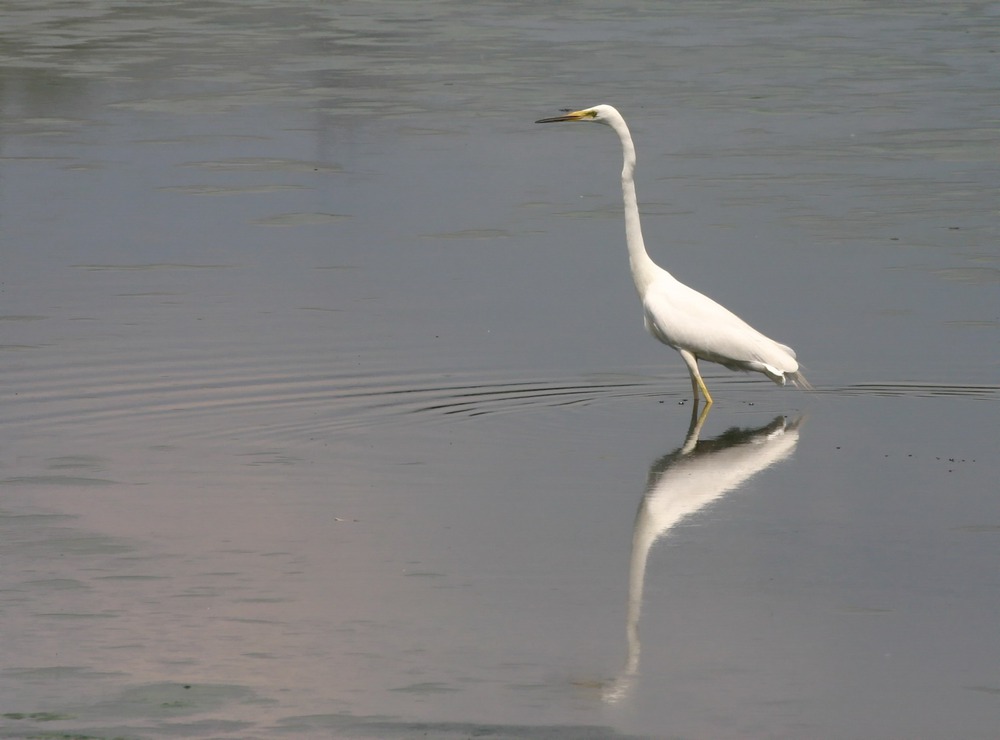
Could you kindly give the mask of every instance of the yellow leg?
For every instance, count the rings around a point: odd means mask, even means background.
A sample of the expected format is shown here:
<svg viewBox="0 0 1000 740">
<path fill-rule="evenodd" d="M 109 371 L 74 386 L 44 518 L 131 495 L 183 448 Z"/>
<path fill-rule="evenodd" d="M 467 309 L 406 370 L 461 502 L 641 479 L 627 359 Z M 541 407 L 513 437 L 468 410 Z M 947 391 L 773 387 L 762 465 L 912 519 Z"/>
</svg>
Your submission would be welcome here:
<svg viewBox="0 0 1000 740">
<path fill-rule="evenodd" d="M 699 373 L 697 377 L 697 383 L 706 401 L 706 409 L 713 404 L 713 400 L 702 378 Z"/>
<path fill-rule="evenodd" d="M 691 378 L 694 397 L 696 404 L 699 396 L 699 390 L 704 397 L 706 402 L 706 409 L 713 404 L 713 400 L 700 374 L 698 367 L 698 360 L 690 351 L 682 349 L 679 352 L 688 367 Z"/>
</svg>

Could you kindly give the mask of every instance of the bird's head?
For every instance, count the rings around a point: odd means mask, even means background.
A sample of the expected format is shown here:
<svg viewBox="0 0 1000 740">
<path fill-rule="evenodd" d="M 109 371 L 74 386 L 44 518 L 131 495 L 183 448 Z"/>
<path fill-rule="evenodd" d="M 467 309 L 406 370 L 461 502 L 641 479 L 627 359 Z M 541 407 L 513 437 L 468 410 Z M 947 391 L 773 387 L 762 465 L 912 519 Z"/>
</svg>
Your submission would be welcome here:
<svg viewBox="0 0 1000 740">
<path fill-rule="evenodd" d="M 588 121 L 609 124 L 615 117 L 622 118 L 617 110 L 609 105 L 598 105 L 593 107 L 574 111 L 567 109 L 564 110 L 563 115 L 537 120 L 536 123 L 543 123 L 567 121 Z"/>
</svg>

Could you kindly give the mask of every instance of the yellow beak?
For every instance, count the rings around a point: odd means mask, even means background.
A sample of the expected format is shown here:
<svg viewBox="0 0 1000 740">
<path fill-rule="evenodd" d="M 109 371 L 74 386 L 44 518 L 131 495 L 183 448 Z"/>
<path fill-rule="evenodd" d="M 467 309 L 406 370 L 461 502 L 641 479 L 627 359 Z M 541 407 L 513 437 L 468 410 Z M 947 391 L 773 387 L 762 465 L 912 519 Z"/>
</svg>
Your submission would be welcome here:
<svg viewBox="0 0 1000 740">
<path fill-rule="evenodd" d="M 580 110 L 568 112 L 563 115 L 555 117 L 539 119 L 535 123 L 542 123 L 568 121 L 575 121 L 593 117 L 594 113 L 589 110 Z"/>
</svg>

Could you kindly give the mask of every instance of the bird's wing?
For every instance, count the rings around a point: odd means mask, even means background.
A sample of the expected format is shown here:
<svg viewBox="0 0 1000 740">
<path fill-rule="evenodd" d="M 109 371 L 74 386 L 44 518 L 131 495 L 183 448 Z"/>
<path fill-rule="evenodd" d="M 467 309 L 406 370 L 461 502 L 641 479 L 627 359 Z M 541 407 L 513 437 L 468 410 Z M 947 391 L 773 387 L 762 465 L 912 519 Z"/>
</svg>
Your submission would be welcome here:
<svg viewBox="0 0 1000 740">
<path fill-rule="evenodd" d="M 765 336 L 717 302 L 672 278 L 655 281 L 646 291 L 643 302 L 647 326 L 658 339 L 671 346 L 688 350 L 702 358 L 725 365 L 749 365 L 764 364 L 785 372 L 794 372 L 797 367 L 794 350 Z"/>
</svg>

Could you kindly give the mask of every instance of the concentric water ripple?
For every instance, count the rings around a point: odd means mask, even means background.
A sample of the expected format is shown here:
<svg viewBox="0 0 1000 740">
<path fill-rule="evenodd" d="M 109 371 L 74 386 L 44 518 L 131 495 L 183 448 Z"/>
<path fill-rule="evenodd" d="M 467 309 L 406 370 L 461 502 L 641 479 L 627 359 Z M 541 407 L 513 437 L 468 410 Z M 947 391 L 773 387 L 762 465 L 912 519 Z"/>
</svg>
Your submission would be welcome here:
<svg viewBox="0 0 1000 740">
<path fill-rule="evenodd" d="M 575 377 L 514 377 L 471 372 L 455 373 L 369 371 L 328 367 L 328 357 L 287 358 L 262 366 L 257 358 L 183 360 L 156 357 L 104 365 L 23 367 L 6 373 L 2 385 L 7 408 L 4 419 L 8 426 L 43 434 L 48 428 L 84 428 L 88 434 L 120 434 L 168 437 L 278 436 L 295 439 L 386 423 L 400 424 L 480 416 L 533 408 L 584 405 L 606 398 L 660 395 L 683 389 L 687 383 L 668 383 L 659 378 L 630 375 Z"/>
<path fill-rule="evenodd" d="M 613 399 L 667 397 L 682 403 L 690 393 L 687 378 L 679 371 L 656 377 L 651 371 L 577 376 L 529 376 L 480 372 L 416 372 L 330 367 L 329 356 L 281 357 L 264 363 L 253 357 L 154 357 L 101 364 L 23 366 L 5 372 L 2 384 L 7 426 L 43 434 L 50 429 L 82 428 L 87 434 L 203 438 L 222 437 L 303 439 L 382 424 L 433 423 L 544 408 L 584 406 Z M 961 396 L 1000 400 L 1000 387 L 913 383 L 862 383 L 817 390 L 820 396 Z M 713 384 L 735 386 L 760 380 L 739 376 L 714 377 Z"/>
</svg>

